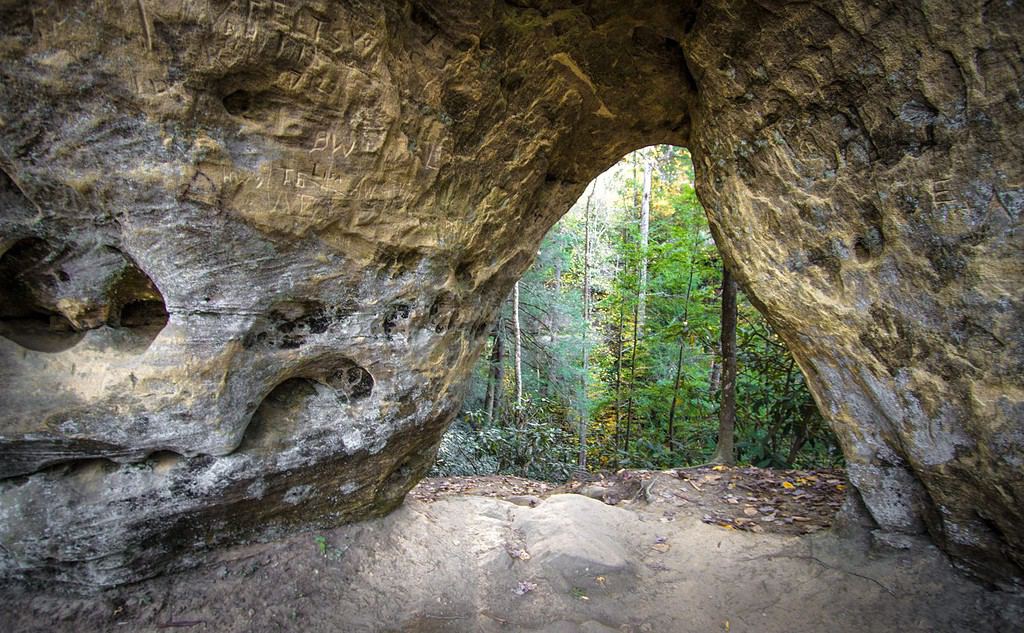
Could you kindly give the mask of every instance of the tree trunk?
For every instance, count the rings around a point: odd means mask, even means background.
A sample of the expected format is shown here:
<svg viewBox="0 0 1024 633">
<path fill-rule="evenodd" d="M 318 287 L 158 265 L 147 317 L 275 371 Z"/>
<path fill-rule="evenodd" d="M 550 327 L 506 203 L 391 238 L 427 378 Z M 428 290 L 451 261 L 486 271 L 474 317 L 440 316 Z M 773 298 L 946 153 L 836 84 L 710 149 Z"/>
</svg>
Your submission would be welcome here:
<svg viewBox="0 0 1024 633">
<path fill-rule="evenodd" d="M 584 251 L 583 274 L 583 292 L 582 296 L 583 306 L 583 317 L 587 326 L 589 326 L 590 312 L 590 281 L 589 266 L 591 234 L 590 229 L 590 215 L 591 203 L 597 183 L 592 187 L 585 204 L 585 238 Z"/>
<path fill-rule="evenodd" d="M 514 286 L 513 293 L 513 315 L 514 337 L 514 358 L 515 388 L 517 415 L 520 414 L 523 404 L 522 349 L 522 335 L 519 314 L 519 305 L 520 301 L 519 282 L 517 281 Z"/>
<path fill-rule="evenodd" d="M 685 342 L 685 338 L 688 328 L 688 308 L 693 276 L 693 267 L 692 248 L 691 250 L 689 268 L 688 280 L 684 304 L 683 329 L 680 339 L 670 412 L 668 423 L 668 429 L 666 446 L 670 453 L 673 449 L 675 414 L 681 377 L 681 370 L 683 358 Z"/>
<path fill-rule="evenodd" d="M 721 364 L 717 358 L 713 357 L 709 375 L 709 393 L 713 395 L 718 394 L 720 388 L 721 378 Z M 716 357 L 719 356 L 719 351 L 716 347 L 711 349 L 711 354 Z"/>
<path fill-rule="evenodd" d="M 500 416 L 500 402 L 503 391 L 504 367 L 504 342 L 500 316 L 494 330 L 494 342 L 491 355 L 491 365 L 486 408 L 488 424 L 494 424 L 496 414 Z"/>
<path fill-rule="evenodd" d="M 617 329 L 617 336 L 615 388 L 615 401 L 614 410 L 615 414 L 614 443 L 616 451 L 619 447 L 621 414 L 621 397 L 622 375 L 622 360 L 624 341 L 623 333 L 624 331 L 624 302 L 620 302 Z"/>
<path fill-rule="evenodd" d="M 629 396 L 627 401 L 626 422 L 624 445 L 624 449 L 628 454 L 632 422 L 635 378 L 635 367 L 638 342 L 638 324 L 637 313 L 638 307 L 634 306 L 634 313 L 633 343 L 631 353 L 631 362 L 629 386 Z"/>
<path fill-rule="evenodd" d="M 646 308 L 648 277 L 648 253 L 652 180 L 652 174 L 654 161 L 652 157 L 647 157 L 644 162 L 643 183 L 643 189 L 640 216 L 640 251 L 641 255 L 638 296 L 637 319 L 637 327 L 639 336 L 643 335 L 644 325 L 646 317 Z"/>
<path fill-rule="evenodd" d="M 673 391 L 668 422 L 668 426 L 666 446 L 670 453 L 673 449 L 675 415 L 681 378 L 681 370 L 683 359 L 685 340 L 681 338 L 679 346 Z"/>
<path fill-rule="evenodd" d="M 493 346 L 492 349 L 492 354 L 488 357 L 491 364 L 488 368 L 485 396 L 483 405 L 483 409 L 487 425 L 491 425 L 493 418 L 493 398 L 494 392 L 493 369 Z M 476 430 L 476 424 L 470 425 Z"/>
<path fill-rule="evenodd" d="M 786 459 L 786 468 L 793 468 L 793 464 L 800 451 L 807 441 L 807 437 L 803 429 L 799 429 L 793 439 L 788 453 Z"/>
<path fill-rule="evenodd" d="M 728 269 L 723 264 L 722 292 L 721 339 L 722 357 L 722 382 L 720 402 L 718 442 L 713 462 L 731 465 L 735 464 L 734 435 L 736 408 L 735 396 L 736 376 L 736 326 L 737 322 L 736 285 Z"/>
<path fill-rule="evenodd" d="M 562 289 L 563 265 L 561 248 L 560 248 L 554 262 L 554 273 L 555 291 L 556 297 L 561 297 Z M 563 245 L 560 238 L 556 243 L 560 246 Z M 559 235 L 561 232 L 559 228 Z"/>
<path fill-rule="evenodd" d="M 585 233 L 582 298 L 584 326 L 582 346 L 582 388 L 579 427 L 579 447 L 578 466 L 581 471 L 585 471 L 587 467 L 587 433 L 589 421 L 589 410 L 587 398 L 587 391 L 589 376 L 589 360 L 588 337 L 590 325 L 590 276 L 589 272 L 590 256 L 590 208 L 596 185 L 596 180 L 587 198 L 585 206 Z"/>
<path fill-rule="evenodd" d="M 795 435 L 787 458 L 787 466 L 791 467 L 804 445 L 811 438 L 810 426 L 811 420 L 818 412 L 816 406 L 813 401 L 809 401 L 801 407 L 801 423 L 798 430 Z"/>
</svg>

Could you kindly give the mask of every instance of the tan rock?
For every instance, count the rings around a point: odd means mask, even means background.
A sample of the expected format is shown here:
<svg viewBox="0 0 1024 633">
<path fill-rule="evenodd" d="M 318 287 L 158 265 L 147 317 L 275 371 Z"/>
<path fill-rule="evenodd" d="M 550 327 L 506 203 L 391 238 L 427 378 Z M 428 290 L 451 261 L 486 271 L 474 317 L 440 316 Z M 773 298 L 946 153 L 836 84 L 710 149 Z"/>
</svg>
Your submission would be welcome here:
<svg viewBox="0 0 1024 633">
<path fill-rule="evenodd" d="M 885 531 L 928 532 L 960 562 L 995 582 L 1016 583 L 1024 566 L 1024 429 L 1020 217 L 1024 206 L 1020 69 L 1021 12 L 1004 4 L 819 2 L 766 8 L 739 0 L 686 3 L 612 2 L 532 8 L 477 1 L 434 3 L 217 3 L 173 0 L 157 2 L 0 3 L 0 387 L 0 574 L 97 585 L 131 581 L 195 559 L 188 552 L 310 525 L 352 520 L 390 510 L 428 467 L 500 302 L 530 262 L 543 235 L 596 174 L 628 151 L 654 142 L 687 145 L 694 153 L 700 194 L 724 257 L 794 353 L 818 402 L 841 436 L 853 481 L 874 519 Z"/>
</svg>

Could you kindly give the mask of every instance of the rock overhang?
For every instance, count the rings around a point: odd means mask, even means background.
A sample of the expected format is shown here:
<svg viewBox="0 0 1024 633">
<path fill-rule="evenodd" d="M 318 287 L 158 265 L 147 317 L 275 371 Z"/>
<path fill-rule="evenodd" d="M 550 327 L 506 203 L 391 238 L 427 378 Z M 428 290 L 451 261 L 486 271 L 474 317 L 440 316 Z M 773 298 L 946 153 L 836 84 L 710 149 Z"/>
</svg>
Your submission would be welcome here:
<svg viewBox="0 0 1024 633">
<path fill-rule="evenodd" d="M 595 174 L 627 151 L 658 141 L 686 145 L 694 152 L 699 192 L 726 260 L 790 346 L 819 404 L 841 437 L 855 483 L 882 529 L 930 532 L 954 557 L 985 577 L 1013 585 L 1020 576 L 1021 441 L 1021 303 L 1011 290 L 1020 287 L 1020 109 L 1013 105 L 1017 12 L 966 6 L 976 20 L 893 3 L 888 9 L 823 2 L 804 8 L 725 1 L 681 6 L 670 3 L 386 4 L 358 9 L 324 3 L 138 3 L 138 12 L 93 2 L 87 11 L 31 5 L 4 7 L 0 242 L 11 269 L 26 271 L 23 240 L 62 245 L 62 257 L 45 256 L 59 282 L 62 262 L 93 282 L 54 289 L 23 273 L 17 283 L 37 290 L 33 301 L 83 339 L 61 351 L 43 352 L 0 338 L 6 417 L 0 425 L 4 495 L 3 566 L 10 574 L 110 584 L 157 572 L 181 552 L 307 523 L 352 519 L 391 508 L 427 466 L 496 310 L 543 235 Z M 128 335 L 113 296 L 95 292 L 118 266 L 136 268 L 162 299 L 168 322 L 146 346 L 117 347 Z M 123 523 L 161 546 L 147 550 L 121 532 L 58 529 L 123 506 Z M 84 491 L 80 473 L 111 478 L 110 497 Z M 238 511 L 261 518 L 237 530 L 222 527 Z M 173 535 L 157 523 L 193 525 Z M 974 48 L 984 51 L 973 66 L 964 66 Z"/>
</svg>

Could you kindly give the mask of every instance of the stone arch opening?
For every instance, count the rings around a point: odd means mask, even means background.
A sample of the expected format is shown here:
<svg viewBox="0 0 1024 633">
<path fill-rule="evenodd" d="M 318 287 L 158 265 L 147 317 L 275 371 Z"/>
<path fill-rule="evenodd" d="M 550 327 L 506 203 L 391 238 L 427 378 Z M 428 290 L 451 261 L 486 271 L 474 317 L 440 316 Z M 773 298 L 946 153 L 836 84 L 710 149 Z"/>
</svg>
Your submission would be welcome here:
<svg viewBox="0 0 1024 633">
<path fill-rule="evenodd" d="M 694 188 L 695 170 L 686 147 L 657 143 L 628 152 L 612 167 L 578 188 L 583 193 L 554 222 L 534 252 L 526 278 L 520 276 L 523 382 L 528 402 L 540 398 L 565 406 L 563 413 L 552 415 L 566 427 L 576 427 L 582 401 L 575 381 L 562 374 L 568 365 L 581 374 L 582 348 L 597 356 L 615 357 L 617 345 L 625 348 L 625 357 L 606 362 L 625 369 L 603 378 L 592 365 L 590 389 L 597 393 L 587 398 L 587 417 L 606 420 L 615 414 L 614 442 L 632 445 L 642 439 L 664 447 L 663 462 L 642 467 L 657 468 L 707 463 L 715 446 L 721 364 L 719 333 L 722 257 Z M 820 449 L 813 467 L 829 468 L 841 461 L 841 450 L 787 345 L 763 314 L 764 306 L 741 287 L 737 452 L 740 462 L 779 468 L 809 467 L 801 450 Z M 472 434 L 484 424 L 489 428 L 516 423 L 495 421 L 512 406 L 509 393 L 496 405 L 493 384 L 513 376 L 511 296 L 507 296 L 497 322 L 487 323 L 484 352 L 477 362 L 459 421 L 442 444 L 442 473 L 459 472 L 461 459 L 474 452 Z M 637 375 L 644 403 L 633 408 L 632 386 L 627 386 L 621 399 L 601 382 L 630 382 L 631 347 L 664 360 L 659 375 Z M 559 464 L 577 460 L 552 451 L 550 462 L 555 470 L 527 473 L 502 456 L 479 454 L 475 466 L 467 462 L 464 468 L 500 468 L 511 474 L 557 479 Z M 684 444 L 679 437 L 698 415 L 707 451 L 674 452 Z M 637 335 L 630 324 L 645 319 L 636 315 L 641 259 L 647 275 L 644 302 L 653 316 Z M 580 300 L 585 282 L 591 287 L 589 342 L 572 331 L 582 326 Z M 786 366 L 775 385 L 771 379 L 754 382 L 747 376 L 770 361 Z M 611 292 L 619 303 L 634 303 L 617 314 L 594 315 Z M 682 392 L 686 399 L 698 392 L 711 404 L 697 412 L 676 397 Z M 583 281 L 584 224 L 590 225 L 589 280 Z M 595 468 L 619 467 L 624 464 L 599 454 L 591 457 Z M 648 198 L 648 239 L 639 236 L 644 197 Z M 649 160 L 654 196 L 644 193 L 645 165 Z M 666 235 L 682 229 L 686 223 L 687 237 L 674 244 Z M 697 380 L 685 370 L 706 364 L 704 378 Z M 589 437 L 590 447 L 614 441 L 607 436 Z M 642 238 L 651 240 L 647 256 L 638 255 Z M 714 331 L 704 330 L 698 319 L 714 322 Z M 701 342 L 696 346 L 679 344 L 689 336 Z M 764 351 L 750 344 L 767 338 Z M 787 407 L 761 404 L 771 398 Z M 468 453 L 459 446 L 460 441 L 472 447 Z M 615 257 L 606 253 L 617 242 Z M 681 327 L 688 309 L 690 324 Z M 671 305 L 679 312 L 666 317 Z M 574 243 L 569 255 L 564 241 Z M 685 275 L 688 257 L 692 276 Z M 571 433 L 564 442 L 576 442 Z"/>
<path fill-rule="evenodd" d="M 25 348 L 40 352 L 55 353 L 70 349 L 85 337 L 88 331 L 106 327 L 116 329 L 115 345 L 130 351 L 144 350 L 167 324 L 168 314 L 163 297 L 151 279 L 126 256 L 116 249 L 106 246 L 79 247 L 75 245 L 61 246 L 39 238 L 29 237 L 16 241 L 0 257 L 0 276 L 6 281 L 0 288 L 0 334 Z"/>
<path fill-rule="evenodd" d="M 134 12 L 84 12 L 78 21 L 20 6 L 2 24 L 5 76 L 18 97 L 2 103 L 3 240 L 35 235 L 49 244 L 64 244 L 67 232 L 129 240 L 176 275 L 174 303 L 191 329 L 152 368 L 194 362 L 164 394 L 171 405 L 202 393 L 204 407 L 159 416 L 166 423 L 191 416 L 186 444 L 196 448 L 225 418 L 214 403 L 253 388 L 223 389 L 215 377 L 242 376 L 255 351 L 233 354 L 241 321 L 266 312 L 296 279 L 340 279 L 357 307 L 443 285 L 461 322 L 485 323 L 547 229 L 596 173 L 630 149 L 661 141 L 693 150 L 699 190 L 722 254 L 784 338 L 841 438 L 854 482 L 882 530 L 930 533 L 944 549 L 985 577 L 1019 584 L 1024 566 L 1022 451 L 1022 272 L 1019 233 L 1024 206 L 1020 53 L 1023 13 L 1008 3 L 834 2 L 472 2 L 327 4 L 314 14 L 283 2 L 255 10 L 234 2 L 215 19 L 172 7 L 140 21 Z M 420 438 L 392 449 L 407 454 L 434 443 L 484 331 L 449 322 L 378 344 L 368 324 L 336 347 L 360 345 L 360 359 L 394 354 L 396 378 L 437 413 Z M 42 315 L 59 314 L 80 331 L 144 317 L 150 310 L 68 293 L 65 308 L 41 301 Z M 142 443 L 133 420 L 152 403 L 152 392 L 133 388 L 134 373 L 115 387 L 101 413 L 128 443 Z M 103 249 L 84 249 L 81 270 L 124 267 Z M 392 430 L 425 423 L 425 414 L 382 414 L 381 425 Z M 268 373 L 288 376 L 295 348 L 273 350 Z M 403 257 L 380 275 L 378 244 Z M 204 182 L 202 196 L 181 186 L 180 173 Z M 52 419 L 75 417 L 74 403 L 57 406 Z M 246 421 L 238 419 L 226 430 L 233 439 Z M 71 534 L 55 525 L 37 533 Z M 31 441 L 12 450 L 35 451 Z"/>
<path fill-rule="evenodd" d="M 74 346 L 84 336 L 84 332 L 79 330 L 54 306 L 47 306 L 35 296 L 23 277 L 30 269 L 40 264 L 45 258 L 49 249 L 43 240 L 35 238 L 26 238 L 12 245 L 0 258 L 0 274 L 5 281 L 0 299 L 0 334 L 24 347 L 37 351 L 58 352 Z M 47 274 L 40 280 L 45 288 L 60 282 L 70 280 L 66 272 L 56 270 L 56 279 Z"/>
</svg>

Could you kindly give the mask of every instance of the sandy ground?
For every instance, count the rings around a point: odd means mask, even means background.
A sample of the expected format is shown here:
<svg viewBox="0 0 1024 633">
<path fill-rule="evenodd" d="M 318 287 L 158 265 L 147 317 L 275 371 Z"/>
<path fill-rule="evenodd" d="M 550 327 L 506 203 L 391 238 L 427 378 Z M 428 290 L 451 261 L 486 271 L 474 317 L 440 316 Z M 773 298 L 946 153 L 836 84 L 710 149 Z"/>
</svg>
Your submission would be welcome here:
<svg viewBox="0 0 1024 633">
<path fill-rule="evenodd" d="M 395 631 L 421 632 L 506 631 L 583 632 L 709 632 L 1024 631 L 1024 597 L 989 591 L 959 574 L 931 544 L 908 538 L 883 546 L 868 531 L 848 525 L 841 535 L 821 527 L 812 507 L 805 513 L 793 499 L 798 488 L 819 488 L 815 503 L 824 508 L 833 503 L 829 473 L 810 481 L 800 474 L 766 475 L 704 470 L 673 474 L 635 474 L 579 486 L 585 494 L 573 494 L 525 480 L 427 481 L 399 510 L 384 518 L 333 530 L 299 534 L 283 540 L 225 550 L 191 571 L 85 597 L 7 587 L 0 594 L 0 631 L 358 632 Z M 484 488 L 490 496 L 460 494 Z"/>
</svg>

